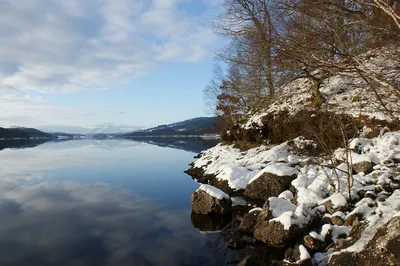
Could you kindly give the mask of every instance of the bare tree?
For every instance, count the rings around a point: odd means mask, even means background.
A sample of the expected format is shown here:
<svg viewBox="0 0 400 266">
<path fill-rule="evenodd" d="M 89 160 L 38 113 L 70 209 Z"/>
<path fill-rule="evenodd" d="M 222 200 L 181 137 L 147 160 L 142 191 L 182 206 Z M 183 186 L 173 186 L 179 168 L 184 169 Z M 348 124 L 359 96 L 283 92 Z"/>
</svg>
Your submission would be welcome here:
<svg viewBox="0 0 400 266">
<path fill-rule="evenodd" d="M 232 39 L 233 41 L 227 51 L 220 53 L 219 56 L 222 60 L 235 64 L 250 65 L 262 69 L 262 76 L 265 81 L 265 87 L 272 96 L 275 91 L 275 74 L 273 61 L 274 61 L 274 25 L 270 10 L 271 6 L 269 0 L 224 0 L 225 11 L 214 25 L 217 32 Z M 241 50 L 242 53 L 247 51 L 252 53 L 253 57 L 248 57 L 236 56 L 229 51 L 233 48 L 237 50 Z M 243 60 L 251 58 L 255 60 Z"/>
</svg>

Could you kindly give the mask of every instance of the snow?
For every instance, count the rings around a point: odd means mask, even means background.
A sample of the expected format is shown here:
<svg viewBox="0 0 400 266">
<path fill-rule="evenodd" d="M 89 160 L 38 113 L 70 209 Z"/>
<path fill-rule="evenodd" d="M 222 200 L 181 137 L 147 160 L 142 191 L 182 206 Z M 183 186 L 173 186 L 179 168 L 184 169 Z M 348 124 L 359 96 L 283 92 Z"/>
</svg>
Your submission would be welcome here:
<svg viewBox="0 0 400 266">
<path fill-rule="evenodd" d="M 346 206 L 347 202 L 346 198 L 343 195 L 339 193 L 336 193 L 331 196 L 325 199 L 321 202 L 320 203 L 322 204 L 330 200 L 332 203 L 333 208 L 336 209 L 343 206 Z"/>
<path fill-rule="evenodd" d="M 270 165 L 266 167 L 263 171 L 264 172 L 273 174 L 277 176 L 290 176 L 296 174 L 298 171 L 294 168 L 284 164 L 278 164 L 274 165 Z"/>
<path fill-rule="evenodd" d="M 300 257 L 300 261 L 301 261 L 311 258 L 311 257 L 309 253 L 306 248 L 302 245 L 299 245 Z"/>
<path fill-rule="evenodd" d="M 271 211 L 273 217 L 278 217 L 284 213 L 289 211 L 294 212 L 296 209 L 296 205 L 295 205 L 289 201 L 275 197 L 271 197 L 268 199 L 268 203 L 269 211 Z"/>
<path fill-rule="evenodd" d="M 322 199 L 320 196 L 311 190 L 305 188 L 299 187 L 297 190 L 297 201 L 304 204 L 317 205 Z"/>
<path fill-rule="evenodd" d="M 200 190 L 204 191 L 211 196 L 215 198 L 220 200 L 224 199 L 228 199 L 230 198 L 226 193 L 219 189 L 210 185 L 205 184 L 201 184 L 198 190 L 198 191 Z"/>
<path fill-rule="evenodd" d="M 306 225 L 318 214 L 324 211 L 325 210 L 324 206 L 319 206 L 315 208 L 311 208 L 309 205 L 305 204 L 301 204 L 293 211 L 286 211 L 284 212 L 279 216 L 270 220 L 271 221 L 275 221 L 279 222 L 283 225 L 284 229 L 285 230 L 289 230 L 292 225 L 295 225 L 301 228 L 305 225 Z"/>
<path fill-rule="evenodd" d="M 288 201 L 291 201 L 294 197 L 293 193 L 291 191 L 287 190 L 283 192 L 279 195 L 278 194 L 278 198 L 284 199 Z"/>
<path fill-rule="evenodd" d="M 277 164 L 273 165 L 269 165 L 262 170 L 249 181 L 249 183 L 251 183 L 260 177 L 265 173 L 269 173 L 278 176 L 291 176 L 297 173 L 298 172 L 297 169 L 296 169 L 285 164 Z"/>
<path fill-rule="evenodd" d="M 325 240 L 326 236 L 330 233 L 328 232 L 332 232 L 333 225 L 329 224 L 326 224 L 322 226 L 321 231 L 321 235 Z"/>
<path fill-rule="evenodd" d="M 219 144 L 216 146 L 201 153 L 200 158 L 195 161 L 193 166 L 196 168 L 202 168 L 207 175 L 215 175 L 218 180 L 226 180 L 231 188 L 235 190 L 245 189 L 250 180 L 265 168 L 270 165 L 269 171 L 281 174 L 295 173 L 295 169 L 286 164 L 278 167 L 272 166 L 279 161 L 288 163 L 296 158 L 291 152 L 291 148 L 286 142 L 279 145 L 273 146 L 262 146 L 243 152 L 236 148 L 230 145 L 225 145 Z"/>
<path fill-rule="evenodd" d="M 293 211 L 288 211 L 281 214 L 281 215 L 276 218 L 270 220 L 270 222 L 275 221 L 277 221 L 283 225 L 284 229 L 285 230 L 289 230 L 293 223 L 294 213 Z"/>
<path fill-rule="evenodd" d="M 319 108 L 323 111 L 332 111 L 338 113 L 347 114 L 354 117 L 365 116 L 382 120 L 392 121 L 391 116 L 387 112 L 383 111 L 377 100 L 373 90 L 366 90 L 367 83 L 358 73 L 342 72 L 323 80 L 320 88 L 320 92 L 326 100 L 324 104 Z M 275 115 L 283 111 L 287 111 L 289 115 L 295 116 L 301 110 L 305 110 L 310 104 L 310 99 L 312 99 L 312 82 L 306 78 L 300 78 L 284 85 L 278 90 L 280 94 L 276 101 L 269 103 L 266 108 L 255 113 L 251 113 L 247 114 L 248 121 L 240 126 L 245 129 L 253 128 L 258 129 L 263 126 L 263 117 L 270 115 Z M 398 71 L 391 73 L 384 67 L 391 65 L 393 70 L 393 66 L 398 65 L 398 61 L 392 59 L 396 56 L 384 53 L 388 51 L 374 51 L 380 56 L 372 57 L 367 57 L 363 56 L 361 60 L 365 63 L 363 67 L 376 70 L 382 78 L 390 78 L 395 79 L 394 75 L 398 75 Z M 400 111 L 400 106 L 398 103 L 398 98 L 384 88 L 377 86 L 376 91 L 380 95 L 382 100 L 393 115 L 399 117 Z"/>
<path fill-rule="evenodd" d="M 325 236 L 323 236 L 314 231 L 312 231 L 308 234 L 313 238 L 321 241 L 325 241 Z"/>
<path fill-rule="evenodd" d="M 339 236 L 344 235 L 348 235 L 351 228 L 352 227 L 344 226 L 340 226 L 334 225 L 331 227 L 332 231 L 332 239 L 335 243 L 338 240 Z"/>
<path fill-rule="evenodd" d="M 257 211 L 262 211 L 263 209 L 259 207 L 257 207 L 252 209 L 247 213 L 251 213 Z"/>
<path fill-rule="evenodd" d="M 373 139 L 357 138 L 352 140 L 349 145 L 351 149 L 356 149 L 364 155 L 367 154 L 371 161 L 376 164 L 384 164 L 388 161 L 392 161 L 397 156 L 399 156 L 400 152 L 400 147 L 399 143 L 400 137 L 400 132 L 390 132 L 378 137 Z"/>
<path fill-rule="evenodd" d="M 362 162 L 371 162 L 371 157 L 368 155 L 364 154 L 360 155 L 355 153 L 352 153 L 350 154 L 352 163 L 355 164 Z"/>
</svg>

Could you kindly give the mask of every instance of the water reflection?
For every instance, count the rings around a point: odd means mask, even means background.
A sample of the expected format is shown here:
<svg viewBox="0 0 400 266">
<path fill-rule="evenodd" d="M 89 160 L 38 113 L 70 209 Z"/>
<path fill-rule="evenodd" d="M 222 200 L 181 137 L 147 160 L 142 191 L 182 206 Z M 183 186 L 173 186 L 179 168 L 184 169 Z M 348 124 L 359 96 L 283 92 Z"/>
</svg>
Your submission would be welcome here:
<svg viewBox="0 0 400 266">
<path fill-rule="evenodd" d="M 32 140 L 28 139 L 18 139 L 14 140 L 0 140 L 0 151 L 4 149 L 15 149 L 28 148 L 32 148 L 47 142 L 50 140 L 46 139 Z"/>
<path fill-rule="evenodd" d="M 0 247 L 2 251 L 0 258 L 0 265 L 203 265 L 210 264 L 217 265 L 218 258 L 211 258 L 212 252 L 204 252 L 202 237 L 187 222 L 188 210 L 172 211 L 163 208 L 150 200 L 131 193 L 105 184 L 80 184 L 68 182 L 62 183 L 43 183 L 30 186 L 23 186 L 11 191 L 2 191 L 4 196 L 0 202 L 0 212 L 2 219 L 0 230 Z"/>
<path fill-rule="evenodd" d="M 216 145 L 219 141 L 219 139 L 211 138 L 185 137 L 135 137 L 131 140 L 143 142 L 155 145 L 162 147 L 166 147 L 178 149 L 187 151 L 192 152 L 199 153 L 205 149 L 211 148 Z"/>
<path fill-rule="evenodd" d="M 50 144 L 49 147 L 55 147 L 52 145 L 57 144 L 57 149 L 64 148 L 74 148 L 88 145 L 89 142 L 94 146 L 107 149 L 118 148 L 124 145 L 133 146 L 145 143 L 161 147 L 165 147 L 177 149 L 196 153 L 200 153 L 202 150 L 210 148 L 219 143 L 219 139 L 213 138 L 187 137 L 136 137 L 134 138 L 129 138 L 121 139 L 117 138 L 105 139 L 62 139 L 58 140 L 42 139 L 27 139 L 5 140 L 0 140 L 0 151 L 6 149 L 17 149 L 32 148 L 44 144 Z"/>
<path fill-rule="evenodd" d="M 126 140 L 81 140 L 57 143 L 49 142 L 30 149 L 5 149 L 0 152 L 0 248 L 2 252 L 0 259 L 0 265 L 175 265 L 224 265 L 231 252 L 226 246 L 220 235 L 204 232 L 221 228 L 227 221 L 211 222 L 195 222 L 197 229 L 192 225 L 189 203 L 191 194 L 198 186 L 182 172 L 195 155 L 190 152 L 163 148 L 145 143 Z"/>
</svg>

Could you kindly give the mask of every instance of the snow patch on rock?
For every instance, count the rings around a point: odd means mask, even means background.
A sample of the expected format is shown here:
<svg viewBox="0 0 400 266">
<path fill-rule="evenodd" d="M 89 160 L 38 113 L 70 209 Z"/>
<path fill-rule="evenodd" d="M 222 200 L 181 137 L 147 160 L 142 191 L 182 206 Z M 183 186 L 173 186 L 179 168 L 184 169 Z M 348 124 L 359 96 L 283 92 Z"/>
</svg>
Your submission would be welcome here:
<svg viewBox="0 0 400 266">
<path fill-rule="evenodd" d="M 201 184 L 198 190 L 200 190 L 204 191 L 211 196 L 215 198 L 220 200 L 224 199 L 228 199 L 230 198 L 228 194 L 227 194 L 221 190 L 213 186 L 205 184 Z"/>
</svg>

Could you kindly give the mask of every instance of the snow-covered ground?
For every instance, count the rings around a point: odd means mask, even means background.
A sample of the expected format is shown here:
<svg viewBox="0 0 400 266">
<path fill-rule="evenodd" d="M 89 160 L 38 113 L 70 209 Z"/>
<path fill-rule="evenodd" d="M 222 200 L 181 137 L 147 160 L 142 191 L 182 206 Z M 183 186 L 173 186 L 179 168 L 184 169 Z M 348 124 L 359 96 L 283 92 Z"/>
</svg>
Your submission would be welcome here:
<svg viewBox="0 0 400 266">
<path fill-rule="evenodd" d="M 340 72 L 323 80 L 319 90 L 325 101 L 320 108 L 321 111 L 331 111 L 336 113 L 347 114 L 354 117 L 364 116 L 381 120 L 391 121 L 395 117 L 400 118 L 400 106 L 398 102 L 398 97 L 394 96 L 389 89 L 374 85 L 372 86 L 380 96 L 380 100 L 378 99 L 370 84 L 366 83 L 366 80 L 356 72 L 347 72 Z M 279 95 L 274 102 L 268 104 L 266 108 L 256 113 L 249 113 L 247 121 L 241 125 L 244 129 L 255 128 L 263 127 L 262 118 L 268 114 L 276 114 L 284 110 L 288 111 L 289 115 L 295 115 L 301 110 L 314 107 L 311 103 L 313 96 L 313 83 L 307 78 L 299 78 L 281 87 L 277 92 Z M 394 67 L 399 64 L 398 60 L 386 49 L 367 53 L 359 59 L 365 63 L 359 69 L 367 71 L 372 71 L 383 78 L 392 79 L 398 79 L 398 68 Z M 381 100 L 386 105 L 386 109 L 382 107 Z M 386 111 L 391 110 L 391 115 Z"/>
<path fill-rule="evenodd" d="M 203 169 L 205 174 L 213 175 L 220 180 L 226 180 L 231 188 L 235 190 L 245 189 L 248 184 L 252 182 L 266 172 L 278 176 L 289 176 L 297 173 L 297 178 L 290 182 L 295 189 L 296 202 L 292 202 L 294 196 L 291 191 L 284 191 L 277 197 L 270 197 L 269 206 L 275 221 L 280 222 L 287 231 L 293 224 L 300 227 L 313 217 L 313 213 L 325 211 L 325 204 L 329 201 L 335 210 L 345 206 L 351 201 L 353 207 L 331 214 L 325 214 L 326 217 L 338 216 L 345 220 L 353 214 L 357 213 L 362 216 L 366 224 L 364 232 L 358 240 L 345 250 L 359 252 L 372 238 L 377 230 L 395 216 L 400 214 L 400 132 L 389 132 L 372 139 L 358 138 L 350 142 L 351 151 L 349 155 L 353 164 L 368 162 L 373 163 L 373 169 L 367 173 L 362 172 L 352 175 L 353 183 L 349 191 L 347 180 L 347 163 L 336 163 L 336 170 L 326 166 L 333 163 L 323 158 L 311 158 L 293 153 L 293 145 L 287 142 L 274 146 L 262 146 L 245 151 L 241 151 L 232 146 L 220 144 L 201 153 L 199 158 L 194 162 L 193 167 Z M 341 235 L 348 235 L 351 230 L 351 226 L 325 224 L 319 231 L 310 232 L 311 237 L 324 241 L 328 231 L 331 232 L 333 241 L 337 241 Z M 325 265 L 331 255 L 338 251 L 329 251 L 325 253 L 316 253 L 313 259 L 316 264 Z M 207 185 L 201 185 L 200 189 L 217 198 L 226 198 L 226 194 Z M 343 161 L 346 156 L 344 149 L 337 149 L 334 154 L 339 161 Z M 294 140 L 294 146 L 301 147 L 306 140 L 300 137 Z M 305 248 L 301 248 L 302 257 L 310 256 Z M 391 186 L 392 193 L 383 188 Z M 360 192 L 364 193 L 366 197 L 360 197 Z M 348 190 L 352 196 L 349 200 Z"/>
</svg>

